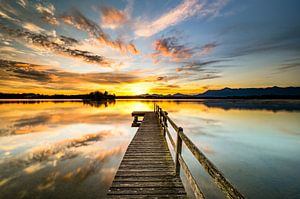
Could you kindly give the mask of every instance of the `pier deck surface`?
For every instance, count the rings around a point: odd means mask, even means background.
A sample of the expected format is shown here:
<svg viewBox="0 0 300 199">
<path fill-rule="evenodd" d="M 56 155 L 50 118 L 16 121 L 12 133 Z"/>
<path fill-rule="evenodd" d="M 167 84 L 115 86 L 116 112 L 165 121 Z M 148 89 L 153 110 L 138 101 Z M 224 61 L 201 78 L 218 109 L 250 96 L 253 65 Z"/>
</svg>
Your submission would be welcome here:
<svg viewBox="0 0 300 199">
<path fill-rule="evenodd" d="M 179 176 L 175 174 L 175 167 L 166 140 L 163 135 L 157 116 L 154 112 L 145 112 L 143 120 L 133 139 L 129 145 L 118 170 L 111 186 L 107 194 L 108 198 L 187 198 L 186 193 L 180 178 Z"/>
</svg>

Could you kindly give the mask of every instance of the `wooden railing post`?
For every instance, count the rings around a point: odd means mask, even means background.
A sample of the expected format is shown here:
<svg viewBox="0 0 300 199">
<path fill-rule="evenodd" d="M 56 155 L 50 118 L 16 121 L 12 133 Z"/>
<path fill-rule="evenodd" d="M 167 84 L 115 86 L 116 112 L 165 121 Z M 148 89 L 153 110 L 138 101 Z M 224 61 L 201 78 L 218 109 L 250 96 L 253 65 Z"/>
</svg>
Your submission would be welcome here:
<svg viewBox="0 0 300 199">
<path fill-rule="evenodd" d="M 167 128 L 168 127 L 167 120 L 168 111 L 167 113 L 165 110 L 164 115 L 165 115 L 164 120 L 164 124 Z"/>
<path fill-rule="evenodd" d="M 132 122 L 137 123 L 138 123 L 138 116 L 134 116 L 134 121 Z"/>
<path fill-rule="evenodd" d="M 182 127 L 179 127 L 177 133 L 176 151 L 175 165 L 175 169 L 176 175 L 178 175 L 179 177 L 180 173 L 180 168 L 179 155 L 181 154 L 182 148 L 182 140 L 180 136 L 180 133 L 183 133 L 183 131 Z"/>
<path fill-rule="evenodd" d="M 162 110 L 159 106 L 159 123 L 162 124 L 161 121 L 162 114 Z"/>
</svg>

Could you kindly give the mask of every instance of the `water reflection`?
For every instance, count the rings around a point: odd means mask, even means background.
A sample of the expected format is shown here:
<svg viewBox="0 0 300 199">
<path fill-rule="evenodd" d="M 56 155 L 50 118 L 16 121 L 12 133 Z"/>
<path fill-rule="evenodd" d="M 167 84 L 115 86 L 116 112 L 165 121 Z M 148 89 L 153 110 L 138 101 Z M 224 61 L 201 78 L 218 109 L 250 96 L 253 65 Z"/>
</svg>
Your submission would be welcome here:
<svg viewBox="0 0 300 199">
<path fill-rule="evenodd" d="M 78 101 L 67 102 L 57 101 L 29 101 L 22 102 L 13 100 L 8 103 L 1 100 L 0 110 L 0 198 L 104 198 L 124 153 L 136 130 L 130 127 L 132 121 L 131 112 L 135 110 L 153 110 L 153 100 L 120 100 L 103 103 L 90 103 Z M 223 100 L 177 101 L 157 100 L 156 103 L 169 112 L 170 117 L 175 120 L 178 125 L 183 127 L 185 132 L 193 141 L 240 191 L 249 198 L 296 198 L 300 195 L 299 186 L 300 173 L 297 168 L 300 164 L 300 159 L 298 155 L 300 151 L 300 102 L 296 100 L 241 101 Z M 183 155 L 207 198 L 222 198 L 222 194 L 215 187 L 208 176 L 184 146 Z M 176 132 L 171 132 L 174 137 Z"/>
<path fill-rule="evenodd" d="M 89 196 L 89 198 L 104 197 L 116 171 L 129 142 L 134 134 L 135 129 L 130 128 L 131 120 L 130 111 L 121 111 L 120 106 L 114 106 L 114 102 L 99 103 L 73 102 L 54 102 L 48 101 L 42 102 L 31 101 L 30 103 L 13 101 L 8 103 L 3 102 L 0 106 L 0 172 L 0 198 L 37 198 L 52 197 L 54 193 L 55 198 L 74 198 Z"/>
<path fill-rule="evenodd" d="M 252 110 L 268 110 L 276 112 L 277 111 L 300 111 L 300 104 L 299 100 L 256 100 L 250 99 L 248 100 L 207 100 L 203 101 L 203 105 L 204 104 L 208 107 L 218 107 L 227 110 L 233 109 Z"/>
</svg>

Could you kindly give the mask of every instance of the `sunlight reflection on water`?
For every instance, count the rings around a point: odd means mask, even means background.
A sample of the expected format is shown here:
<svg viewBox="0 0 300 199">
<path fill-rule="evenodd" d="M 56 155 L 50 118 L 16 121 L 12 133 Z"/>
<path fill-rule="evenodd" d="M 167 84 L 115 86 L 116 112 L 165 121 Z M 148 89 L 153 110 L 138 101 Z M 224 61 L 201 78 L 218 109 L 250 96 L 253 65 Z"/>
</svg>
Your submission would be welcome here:
<svg viewBox="0 0 300 199">
<path fill-rule="evenodd" d="M 104 198 L 121 160 L 131 139 L 134 135 L 136 128 L 131 128 L 131 112 L 135 110 L 153 110 L 153 101 L 145 100 L 120 100 L 104 104 L 85 104 L 81 102 L 72 102 L 6 103 L 0 102 L 0 198 L 61 198 Z M 160 100 L 156 102 L 164 109 L 169 112 L 169 116 L 178 124 L 191 139 L 228 178 L 237 188 L 249 198 L 281 198 L 285 196 L 289 198 L 297 198 L 299 194 L 300 173 L 297 168 L 300 164 L 300 159 L 298 155 L 300 151 L 300 110 L 298 101 L 222 101 L 205 100 L 197 101 L 172 101 Z M 217 190 L 207 175 L 184 146 L 183 155 L 202 189 L 209 198 L 219 198 L 223 195 Z"/>
</svg>

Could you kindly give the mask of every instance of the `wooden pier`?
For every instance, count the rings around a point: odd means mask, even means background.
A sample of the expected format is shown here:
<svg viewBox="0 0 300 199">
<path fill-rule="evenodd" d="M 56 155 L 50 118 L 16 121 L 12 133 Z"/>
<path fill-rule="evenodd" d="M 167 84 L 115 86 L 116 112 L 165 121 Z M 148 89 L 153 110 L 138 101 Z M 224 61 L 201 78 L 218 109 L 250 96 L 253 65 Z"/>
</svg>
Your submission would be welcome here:
<svg viewBox="0 0 300 199">
<path fill-rule="evenodd" d="M 150 196 L 153 198 L 186 198 L 186 193 L 182 183 L 180 177 L 175 175 L 175 166 L 168 148 L 166 141 L 163 136 L 156 114 L 153 112 L 143 112 L 144 118 L 136 134 L 128 147 L 112 185 L 107 195 L 112 198 L 141 198 Z M 141 116 L 141 112 L 135 112 L 133 116 Z"/>
<path fill-rule="evenodd" d="M 139 127 L 136 134 L 129 145 L 109 190 L 107 194 L 107 198 L 187 198 L 186 192 L 180 178 L 180 170 L 182 169 L 196 198 L 205 198 L 197 183 L 184 160 L 181 154 L 183 141 L 187 147 L 198 161 L 213 179 L 216 184 L 225 194 L 226 198 L 237 199 L 245 198 L 238 191 L 192 142 L 183 132 L 182 128 L 177 126 L 168 116 L 168 113 L 162 110 L 159 106 L 155 105 L 153 112 L 149 112 L 137 111 L 132 113 L 134 120 L 132 126 Z M 175 152 L 175 160 L 173 161 L 166 139 L 167 135 Z M 176 136 L 177 140 L 175 144 L 168 128 L 168 124 L 173 127 L 177 134 Z M 140 116 L 144 119 L 139 120 Z"/>
</svg>

